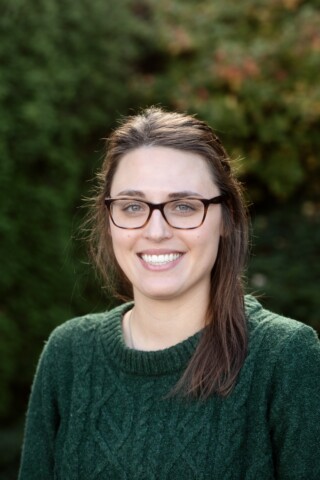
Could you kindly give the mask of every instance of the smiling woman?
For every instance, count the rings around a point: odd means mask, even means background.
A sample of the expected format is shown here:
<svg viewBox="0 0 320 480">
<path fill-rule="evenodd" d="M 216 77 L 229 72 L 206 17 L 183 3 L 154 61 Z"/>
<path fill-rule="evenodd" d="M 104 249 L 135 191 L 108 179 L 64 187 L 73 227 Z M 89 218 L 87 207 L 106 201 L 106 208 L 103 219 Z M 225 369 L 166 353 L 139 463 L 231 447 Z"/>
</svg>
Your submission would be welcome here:
<svg viewBox="0 0 320 480">
<path fill-rule="evenodd" d="M 42 354 L 36 374 L 30 400 L 19 480 L 62 479 L 213 479 L 252 480 L 320 478 L 320 461 L 313 454 L 320 435 L 319 409 L 320 395 L 320 346 L 314 330 L 300 323 L 268 312 L 253 297 L 244 295 L 242 281 L 248 246 L 248 221 L 241 186 L 233 174 L 227 153 L 209 126 L 194 117 L 151 108 L 129 118 L 109 137 L 106 156 L 98 176 L 97 192 L 91 203 L 89 219 L 91 255 L 106 285 L 113 294 L 127 301 L 111 311 L 70 320 L 53 332 Z M 299 442 L 304 448 L 294 448 Z"/>
<path fill-rule="evenodd" d="M 222 198 L 212 178 L 209 168 L 200 155 L 174 149 L 170 147 L 146 146 L 135 149 L 123 156 L 114 176 L 110 193 L 115 201 L 132 187 L 134 194 L 130 201 L 136 210 L 139 205 L 134 203 L 143 199 L 155 202 L 143 209 L 147 214 L 139 224 L 141 228 L 132 229 L 127 223 L 128 230 L 119 228 L 111 222 L 109 227 L 112 240 L 114 254 L 118 264 L 132 286 L 135 303 L 135 341 L 141 350 L 160 349 L 173 345 L 191 336 L 203 327 L 209 296 L 211 272 L 215 263 L 222 229 L 221 204 L 207 204 L 207 210 L 201 200 L 206 201 L 211 198 Z M 164 321 L 159 318 L 153 320 L 150 332 L 150 313 L 163 310 L 164 300 L 167 308 L 174 309 L 177 313 L 170 322 L 165 321 L 166 328 L 169 332 L 165 333 L 163 325 Z M 128 323 L 131 313 L 124 317 L 124 334 L 128 329 Z M 193 312 L 189 321 L 185 322 L 185 311 Z M 158 335 L 156 329 L 160 330 Z"/>
</svg>

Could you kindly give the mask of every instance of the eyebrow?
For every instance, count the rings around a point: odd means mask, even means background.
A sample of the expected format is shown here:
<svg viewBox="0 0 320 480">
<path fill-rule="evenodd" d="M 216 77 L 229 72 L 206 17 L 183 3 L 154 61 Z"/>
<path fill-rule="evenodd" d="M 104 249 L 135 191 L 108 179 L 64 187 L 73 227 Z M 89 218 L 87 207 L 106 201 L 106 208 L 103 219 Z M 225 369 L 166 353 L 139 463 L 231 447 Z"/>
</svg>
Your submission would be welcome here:
<svg viewBox="0 0 320 480">
<path fill-rule="evenodd" d="M 190 197 L 196 197 L 203 198 L 201 197 L 203 196 L 198 193 L 193 191 L 186 190 L 184 191 L 175 192 L 167 194 L 169 195 L 167 196 L 172 199 Z M 115 196 L 124 196 L 135 197 L 146 198 L 146 196 L 142 191 L 136 190 L 124 190 L 120 192 Z"/>
</svg>

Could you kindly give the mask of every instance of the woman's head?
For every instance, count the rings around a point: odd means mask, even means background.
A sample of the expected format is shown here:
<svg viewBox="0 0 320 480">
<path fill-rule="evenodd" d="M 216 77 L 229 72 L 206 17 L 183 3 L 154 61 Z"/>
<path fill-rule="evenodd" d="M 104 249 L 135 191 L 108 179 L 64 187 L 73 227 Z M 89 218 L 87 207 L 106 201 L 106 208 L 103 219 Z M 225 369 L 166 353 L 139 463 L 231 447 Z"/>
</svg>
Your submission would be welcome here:
<svg viewBox="0 0 320 480">
<path fill-rule="evenodd" d="M 222 204 L 223 235 L 220 243 L 218 257 L 212 272 L 212 289 L 216 292 L 223 278 L 225 283 L 233 284 L 232 277 L 238 281 L 243 269 L 247 247 L 247 230 L 246 215 L 240 187 L 231 170 L 228 156 L 219 139 L 208 125 L 195 117 L 183 114 L 166 112 L 161 109 L 153 107 L 143 111 L 138 115 L 127 118 L 110 136 L 108 140 L 106 157 L 99 175 L 99 190 L 95 200 L 92 224 L 91 244 L 94 261 L 108 286 L 113 288 L 119 296 L 131 297 L 131 286 L 115 259 L 110 238 L 109 221 L 105 205 L 104 199 L 111 196 L 112 183 L 116 172 L 123 157 L 129 153 L 142 147 L 165 147 L 195 154 L 205 161 L 213 183 L 217 187 L 220 194 L 225 195 L 226 200 Z"/>
<path fill-rule="evenodd" d="M 219 212 L 221 219 L 220 233 L 216 251 L 212 250 L 215 260 L 210 264 L 208 302 L 206 321 L 207 327 L 187 368 L 176 387 L 174 393 L 182 392 L 188 395 L 205 398 L 215 392 L 224 396 L 231 391 L 245 359 L 247 346 L 247 338 L 242 279 L 248 249 L 248 225 L 245 205 L 243 199 L 241 186 L 232 172 L 228 156 L 220 141 L 208 125 L 195 117 L 184 114 L 166 112 L 161 109 L 152 107 L 124 120 L 108 139 L 106 156 L 98 176 L 99 183 L 98 190 L 93 202 L 89 219 L 91 252 L 93 259 L 107 286 L 121 298 L 132 298 L 132 285 L 117 263 L 112 245 L 111 232 L 112 227 L 105 202 L 111 195 L 117 173 L 123 159 L 127 161 L 136 157 L 135 152 L 140 152 L 144 149 L 166 149 L 181 153 L 185 152 L 192 156 L 194 168 L 198 169 L 195 158 L 205 167 L 203 176 L 204 182 L 210 178 L 207 194 L 212 187 L 212 194 L 223 195 L 223 203 L 212 206 L 211 212 Z M 212 230 L 212 239 L 206 235 L 206 246 L 217 237 L 217 230 Z M 166 200 L 148 199 L 153 203 L 161 203 Z M 217 228 L 218 223 L 213 220 L 212 227 Z"/>
<path fill-rule="evenodd" d="M 108 210 L 110 215 L 109 224 L 114 254 L 120 267 L 132 285 L 135 302 L 147 298 L 166 300 L 173 300 L 180 305 L 202 303 L 204 310 L 208 302 L 211 279 L 211 271 L 216 259 L 221 235 L 223 235 L 221 205 L 224 198 L 220 193 L 212 178 L 206 162 L 198 154 L 161 146 L 148 146 L 136 148 L 123 156 L 114 175 L 111 187 L 111 199 L 107 200 Z"/>
</svg>

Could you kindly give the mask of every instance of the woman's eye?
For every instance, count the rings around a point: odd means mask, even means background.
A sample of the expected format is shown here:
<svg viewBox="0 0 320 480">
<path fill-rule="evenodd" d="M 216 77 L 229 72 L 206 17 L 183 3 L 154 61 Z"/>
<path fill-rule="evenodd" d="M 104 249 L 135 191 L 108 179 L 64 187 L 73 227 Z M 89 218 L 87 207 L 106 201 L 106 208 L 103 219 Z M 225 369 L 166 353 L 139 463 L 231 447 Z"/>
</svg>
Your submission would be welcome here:
<svg viewBox="0 0 320 480">
<path fill-rule="evenodd" d="M 133 204 L 128 206 L 127 205 L 126 210 L 131 211 L 139 211 L 141 208 L 141 206 L 137 204 Z"/>
<path fill-rule="evenodd" d="M 121 209 L 122 209 L 123 212 L 128 213 L 140 213 L 145 211 L 146 209 L 146 208 L 143 204 L 137 203 L 129 203 L 122 205 Z"/>
<path fill-rule="evenodd" d="M 179 214 L 190 214 L 196 211 L 197 209 L 197 205 L 193 202 L 188 202 L 184 201 L 182 202 L 177 202 L 172 205 L 173 212 Z"/>
<path fill-rule="evenodd" d="M 193 210 L 193 207 L 189 204 L 188 204 L 182 203 L 184 204 L 180 204 L 176 205 L 176 210 L 184 212 L 182 211 L 188 211 Z"/>
</svg>

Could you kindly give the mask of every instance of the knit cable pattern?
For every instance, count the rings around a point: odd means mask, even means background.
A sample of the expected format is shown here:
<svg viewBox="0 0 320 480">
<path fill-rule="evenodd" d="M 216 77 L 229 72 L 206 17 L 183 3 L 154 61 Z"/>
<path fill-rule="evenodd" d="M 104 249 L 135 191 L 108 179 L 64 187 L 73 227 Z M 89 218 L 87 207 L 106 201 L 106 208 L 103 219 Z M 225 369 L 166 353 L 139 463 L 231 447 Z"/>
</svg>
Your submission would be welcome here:
<svg viewBox="0 0 320 480">
<path fill-rule="evenodd" d="M 34 384 L 29 410 L 23 459 L 19 480 L 206 480 L 210 479 L 237 480 L 299 480 L 302 472 L 308 480 L 320 480 L 320 460 L 314 460 L 312 453 L 320 438 L 320 346 L 313 331 L 308 327 L 265 311 L 256 300 L 247 297 L 246 306 L 249 334 L 249 352 L 234 389 L 228 397 L 222 398 L 214 395 L 207 401 L 190 400 L 168 395 L 182 373 L 199 340 L 201 332 L 171 348 L 156 352 L 141 352 L 129 349 L 124 343 L 121 325 L 122 316 L 132 305 L 124 305 L 108 313 L 87 316 L 67 322 L 53 333 L 44 351 Z M 295 450 L 297 435 L 303 440 L 303 449 Z M 39 458 L 37 450 L 40 446 L 46 454 Z M 53 440 L 46 450 L 46 442 Z M 299 405 L 304 409 L 301 416 Z"/>
</svg>

